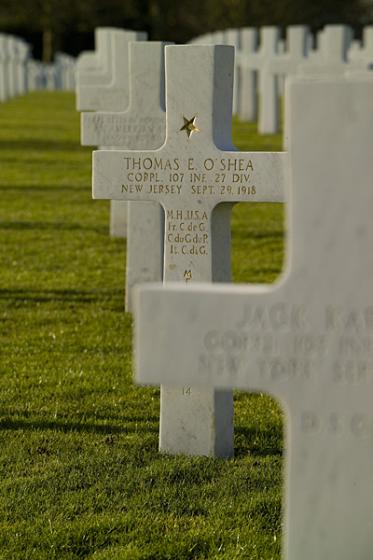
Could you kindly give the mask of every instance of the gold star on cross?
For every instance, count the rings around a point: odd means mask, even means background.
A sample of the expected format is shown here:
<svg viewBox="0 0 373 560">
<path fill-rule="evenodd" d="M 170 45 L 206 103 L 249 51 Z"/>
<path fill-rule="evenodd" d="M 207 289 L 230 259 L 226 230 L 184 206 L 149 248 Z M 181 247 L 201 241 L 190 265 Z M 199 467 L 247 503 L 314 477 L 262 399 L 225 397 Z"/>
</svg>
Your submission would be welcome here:
<svg viewBox="0 0 373 560">
<path fill-rule="evenodd" d="M 193 132 L 200 132 L 200 131 L 195 125 L 196 116 L 195 116 L 190 119 L 188 119 L 183 116 L 184 121 L 184 125 L 180 128 L 180 132 L 181 131 L 185 130 L 189 139 Z"/>
</svg>

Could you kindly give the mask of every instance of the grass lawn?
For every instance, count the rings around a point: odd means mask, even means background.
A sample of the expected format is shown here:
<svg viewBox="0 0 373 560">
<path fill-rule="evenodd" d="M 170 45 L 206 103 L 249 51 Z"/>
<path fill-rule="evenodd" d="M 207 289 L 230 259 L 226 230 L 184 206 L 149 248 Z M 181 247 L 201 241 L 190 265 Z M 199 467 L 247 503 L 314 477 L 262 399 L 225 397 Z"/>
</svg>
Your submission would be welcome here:
<svg viewBox="0 0 373 560">
<path fill-rule="evenodd" d="M 160 456 L 157 450 L 159 406 L 158 390 L 135 387 L 132 382 L 132 317 L 123 312 L 125 243 L 108 237 L 109 204 L 90 200 L 91 150 L 79 147 L 79 120 L 72 93 L 33 93 L 0 105 L 0 542 L 0 560 L 65 559 L 91 558 L 97 560 L 225 559 L 278 560 L 281 554 L 282 415 L 276 403 L 264 395 L 235 394 L 235 459 L 229 460 Z M 281 204 L 239 204 L 232 215 L 234 282 L 273 282 L 282 267 L 283 217 Z M 234 122 L 234 141 L 240 149 L 280 149 L 280 136 L 258 137 L 252 125 Z"/>
</svg>

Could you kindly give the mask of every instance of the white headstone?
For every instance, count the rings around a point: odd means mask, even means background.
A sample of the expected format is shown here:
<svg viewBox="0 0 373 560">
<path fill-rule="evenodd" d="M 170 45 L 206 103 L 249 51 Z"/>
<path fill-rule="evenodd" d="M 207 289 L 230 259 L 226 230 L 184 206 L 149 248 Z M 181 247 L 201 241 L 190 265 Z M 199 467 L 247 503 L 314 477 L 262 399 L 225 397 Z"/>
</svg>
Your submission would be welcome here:
<svg viewBox="0 0 373 560">
<path fill-rule="evenodd" d="M 373 62 L 373 26 L 371 25 L 369 26 L 364 27 L 363 32 L 363 46 L 370 63 Z"/>
<path fill-rule="evenodd" d="M 104 28 L 97 27 L 94 31 L 94 37 L 95 51 L 85 51 L 81 52 L 77 58 L 76 65 L 76 69 L 77 77 L 82 73 L 86 73 L 92 71 L 97 71 L 101 64 L 100 57 L 98 49 L 100 40 L 99 38 L 100 30 Z"/>
<path fill-rule="evenodd" d="M 126 79 L 126 94 L 128 98 L 128 106 L 125 111 L 105 112 L 90 112 L 82 113 L 81 120 L 81 141 L 83 146 L 96 145 L 118 146 L 124 149 L 137 150 L 144 149 L 157 149 L 164 143 L 166 132 L 166 126 L 164 92 L 164 43 L 156 42 L 134 42 L 128 44 L 125 53 L 129 59 L 128 72 Z"/>
<path fill-rule="evenodd" d="M 87 85 L 101 85 L 108 84 L 112 81 L 114 68 L 113 63 L 113 58 L 114 38 L 117 33 L 123 30 L 112 27 L 100 27 L 95 30 L 95 50 L 91 53 L 84 53 L 79 57 L 77 73 L 78 82 L 80 86 Z"/>
<path fill-rule="evenodd" d="M 262 28 L 261 33 L 262 40 L 261 55 L 260 81 L 259 83 L 260 99 L 259 108 L 258 131 L 262 134 L 271 133 L 278 130 L 280 117 L 279 110 L 279 84 L 278 77 L 273 74 L 269 74 L 263 71 L 267 62 L 278 53 L 280 37 L 280 31 L 277 27 Z"/>
<path fill-rule="evenodd" d="M 16 45 L 16 87 L 18 94 L 22 95 L 26 93 L 27 89 L 27 63 L 29 56 L 30 52 L 30 48 L 26 42 L 18 38 Z"/>
<path fill-rule="evenodd" d="M 271 77 L 274 75 L 278 77 L 283 76 L 288 77 L 296 74 L 300 63 L 305 60 L 308 54 L 308 50 L 309 42 L 308 37 L 309 31 L 306 26 L 289 26 L 287 29 L 287 48 L 284 53 L 273 56 L 263 65 L 262 72 L 262 83 L 266 87 L 273 88 L 273 83 Z M 258 127 L 260 132 L 265 133 L 275 133 L 279 131 L 280 117 L 280 99 L 278 98 L 274 109 L 275 98 L 267 93 L 262 91 L 262 107 L 261 118 L 266 118 L 266 123 L 259 121 Z M 275 110 L 273 118 L 267 118 Z"/>
<path fill-rule="evenodd" d="M 7 67 L 8 63 L 7 38 L 5 34 L 0 34 L 0 102 L 6 101 L 9 97 L 8 78 L 8 72 Z"/>
<path fill-rule="evenodd" d="M 18 94 L 17 88 L 16 73 L 16 40 L 14 36 L 8 35 L 6 38 L 7 53 L 8 59 L 7 69 L 8 75 L 8 87 L 9 97 L 12 98 Z"/>
<path fill-rule="evenodd" d="M 330 75 L 338 76 L 344 74 L 348 67 L 348 51 L 350 47 L 352 39 L 352 31 L 350 27 L 343 25 L 329 25 L 324 28 L 320 37 L 319 46 L 316 56 L 310 56 L 308 60 L 299 65 L 298 70 L 300 74 L 314 75 L 318 76 L 323 75 Z"/>
<path fill-rule="evenodd" d="M 366 26 L 363 30 L 363 38 L 362 45 L 360 41 L 353 41 L 349 50 L 348 54 L 348 58 L 349 62 L 360 64 L 371 65 L 373 64 L 373 26 Z"/>
<path fill-rule="evenodd" d="M 28 91 L 35 91 L 44 88 L 44 74 L 43 65 L 40 61 L 29 59 L 27 63 L 27 85 Z"/>
<path fill-rule="evenodd" d="M 297 81 L 290 86 L 291 112 L 291 153 L 288 269 L 279 283 L 273 286 L 196 286 L 144 287 L 136 297 L 136 334 L 135 347 L 137 378 L 141 383 L 187 383 L 210 387 L 248 389 L 272 394 L 283 404 L 286 413 L 285 540 L 283 558 L 287 560 L 370 560 L 373 547 L 372 521 L 373 515 L 373 423 L 372 400 L 373 358 L 373 258 L 372 185 L 373 167 L 372 148 L 373 140 L 373 80 L 333 79 Z"/>
<path fill-rule="evenodd" d="M 262 70 L 268 61 L 278 53 L 280 37 L 280 29 L 277 27 L 263 27 L 260 31 L 260 47 L 255 53 L 239 52 L 239 59 L 238 63 L 243 72 L 246 70 L 256 70 L 259 77 L 258 81 L 260 97 L 259 108 L 259 113 L 260 133 L 270 132 L 278 126 L 279 117 L 278 102 L 279 92 L 277 76 L 266 73 L 263 74 Z"/>
<path fill-rule="evenodd" d="M 57 75 L 57 80 L 58 88 L 65 91 L 73 91 L 75 87 L 75 81 L 76 63 L 75 58 L 65 53 L 60 52 L 56 53 L 55 60 L 56 69 Z"/>
<path fill-rule="evenodd" d="M 253 28 L 244 28 L 240 30 L 241 34 L 240 47 L 240 53 L 237 57 L 237 67 L 240 77 L 239 83 L 240 91 L 238 98 L 238 115 L 242 120 L 252 122 L 257 121 L 258 107 L 258 98 L 257 73 L 255 69 L 246 67 L 241 65 L 240 62 L 247 54 L 249 55 L 253 54 L 257 51 L 259 34 L 257 30 Z"/>
<path fill-rule="evenodd" d="M 277 75 L 294 76 L 297 72 L 298 66 L 307 57 L 310 43 L 309 38 L 309 29 L 305 26 L 289 26 L 287 29 L 287 47 L 283 54 L 280 54 L 273 57 L 268 61 L 266 70 Z"/>
<path fill-rule="evenodd" d="M 106 55 L 104 59 L 109 61 L 109 67 L 107 71 L 103 72 L 97 72 L 92 71 L 92 76 L 90 80 L 90 84 L 85 84 L 85 80 L 81 82 L 81 73 L 78 72 L 77 81 L 77 111 L 92 110 L 96 111 L 100 110 L 123 111 L 127 109 L 129 101 L 129 91 L 128 78 L 129 74 L 128 65 L 128 43 L 131 41 L 146 40 L 146 33 L 140 32 L 114 29 L 106 33 L 107 37 L 106 46 L 104 47 Z"/>
<path fill-rule="evenodd" d="M 119 112 L 124 111 L 128 108 L 129 102 L 129 81 L 130 83 L 128 46 L 130 41 L 134 41 L 146 39 L 146 33 L 123 30 L 115 30 L 110 33 L 111 55 L 111 66 L 113 74 L 112 82 L 108 85 L 103 84 L 94 86 L 81 86 L 79 81 L 80 75 L 78 71 L 77 84 L 77 104 L 78 110 L 112 111 Z M 110 205 L 110 236 L 117 237 L 125 238 L 127 234 L 127 204 L 124 202 L 112 201 Z M 99 43 L 101 50 L 105 47 Z M 101 37 L 98 35 L 97 40 Z"/>
<path fill-rule="evenodd" d="M 55 91 L 57 88 L 57 83 L 56 68 L 54 64 L 44 64 L 44 86 L 46 90 L 51 91 Z"/>
<path fill-rule="evenodd" d="M 166 85 L 167 131 L 165 144 L 158 151 L 96 151 L 93 156 L 93 198 L 160 202 L 165 210 L 164 281 L 194 282 L 230 281 L 230 210 L 234 202 L 281 201 L 283 196 L 285 153 L 235 152 L 231 142 L 231 110 L 234 52 L 231 46 L 167 46 L 166 51 Z M 161 387 L 160 448 L 164 452 L 196 455 L 229 456 L 233 453 L 233 409 L 231 392 L 222 392 L 209 388 L 200 391 L 192 387 L 167 387 Z"/>
<path fill-rule="evenodd" d="M 130 81 L 129 106 L 127 111 L 111 113 L 82 113 L 82 145 L 106 145 L 120 149 L 133 150 L 145 149 L 150 150 L 160 148 L 166 139 L 165 91 L 164 76 L 164 43 L 156 42 L 137 42 L 129 44 L 129 69 Z M 160 205 L 154 202 L 133 202 L 128 204 L 126 287 L 126 311 L 132 311 L 132 289 L 137 283 L 162 280 L 163 264 L 163 248 L 164 212 Z M 120 216 L 114 216 L 113 230 L 117 226 L 124 214 L 120 206 Z"/>
<path fill-rule="evenodd" d="M 298 71 L 299 65 L 307 59 L 311 42 L 309 38 L 310 34 L 309 29 L 305 26 L 289 26 L 287 29 L 287 50 L 283 54 L 279 54 L 271 58 L 263 68 L 263 76 L 266 74 L 290 77 L 296 75 Z M 263 116 L 271 111 L 273 100 L 270 96 L 262 95 L 263 111 Z M 279 129 L 280 99 L 277 102 L 277 116 L 271 121 L 275 125 L 270 131 L 268 126 L 266 132 L 276 133 Z M 288 129 L 287 114 L 285 111 L 284 124 L 284 146 L 287 147 L 288 135 Z M 260 131 L 264 131 L 264 126 L 259 122 L 259 127 Z M 267 108 L 265 105 L 269 100 L 271 104 Z"/>
</svg>

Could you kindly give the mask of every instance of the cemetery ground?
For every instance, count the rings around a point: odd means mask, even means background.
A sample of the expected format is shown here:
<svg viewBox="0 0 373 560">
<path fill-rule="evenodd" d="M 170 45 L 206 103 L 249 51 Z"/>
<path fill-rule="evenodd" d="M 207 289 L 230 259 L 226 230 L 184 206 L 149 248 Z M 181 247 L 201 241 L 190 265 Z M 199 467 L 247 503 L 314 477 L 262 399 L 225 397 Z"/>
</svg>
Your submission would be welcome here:
<svg viewBox="0 0 373 560">
<path fill-rule="evenodd" d="M 230 460 L 162 456 L 157 451 L 159 406 L 158 389 L 134 387 L 132 365 L 132 316 L 123 312 L 125 242 L 108 238 L 109 203 L 91 200 L 91 150 L 79 146 L 79 120 L 72 93 L 33 93 L 0 105 L 0 264 L 0 457 L 0 560 L 93 558 L 99 560 L 246 558 L 252 560 L 280 559 L 281 534 L 282 416 L 279 406 L 265 395 L 235 394 L 235 458 Z M 274 204 L 241 204 L 235 208 L 232 220 L 233 240 L 232 261 L 234 282 L 273 282 L 281 270 L 283 242 L 283 208 Z M 257 136 L 254 125 L 234 122 L 234 144 L 241 149 L 280 149 L 280 136 Z"/>
</svg>

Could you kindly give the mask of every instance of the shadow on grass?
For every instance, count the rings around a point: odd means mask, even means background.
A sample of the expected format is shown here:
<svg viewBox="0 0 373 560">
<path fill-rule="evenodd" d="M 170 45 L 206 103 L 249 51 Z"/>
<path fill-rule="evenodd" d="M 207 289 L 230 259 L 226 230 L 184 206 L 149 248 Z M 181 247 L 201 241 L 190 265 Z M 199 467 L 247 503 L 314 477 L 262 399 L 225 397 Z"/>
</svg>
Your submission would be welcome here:
<svg viewBox="0 0 373 560">
<path fill-rule="evenodd" d="M 240 237 L 240 243 L 242 243 L 246 240 L 251 240 L 255 239 L 256 240 L 276 238 L 282 240 L 284 239 L 284 232 L 277 230 L 263 231 L 255 230 L 251 231 L 247 231 L 247 229 L 241 228 L 238 226 L 235 233 L 239 233 Z"/>
<path fill-rule="evenodd" d="M 80 151 L 84 149 L 81 146 L 77 141 L 61 140 L 44 140 L 30 137 L 32 138 L 20 139 L 12 139 L 0 140 L 0 150 L 14 150 L 18 151 L 21 150 L 47 152 L 50 151 Z M 87 151 L 93 148 L 84 148 Z"/>
<path fill-rule="evenodd" d="M 5 430 L 19 430 L 34 431 L 49 430 L 67 433 L 84 433 L 107 434 L 152 433 L 158 433 L 158 418 L 154 416 L 145 417 L 127 416 L 123 416 L 118 419 L 122 424 L 121 426 L 110 424 L 99 424 L 91 422 L 74 422 L 67 420 L 29 419 L 13 419 L 9 417 L 0 419 L 0 429 Z"/>
<path fill-rule="evenodd" d="M 0 289 L 0 299 L 11 301 L 15 303 L 21 301 L 24 303 L 29 302 L 35 303 L 64 302 L 93 303 L 103 299 L 110 299 L 119 297 L 123 298 L 123 290 L 106 290 L 102 289 L 96 290 L 74 290 L 70 289 L 56 290 L 4 289 Z"/>
<path fill-rule="evenodd" d="M 114 434 L 149 433 L 157 434 L 159 430 L 158 424 L 160 420 L 155 416 L 148 416 L 144 417 L 133 415 L 128 416 L 118 416 L 118 422 L 122 425 L 112 424 L 102 424 L 91 422 L 75 422 L 67 420 L 29 419 L 13 419 L 8 416 L 0 419 L 0 430 L 17 430 L 34 431 L 49 430 L 66 433 L 88 433 L 109 435 Z M 261 430 L 257 430 L 249 428 L 236 428 L 236 435 L 240 440 L 243 435 L 246 440 L 245 445 L 235 444 L 235 458 L 241 458 L 248 455 L 254 457 L 271 457 L 275 456 L 279 457 L 283 456 L 282 439 L 282 431 L 277 429 Z M 258 438 L 260 438 L 260 443 L 257 442 Z"/>
<path fill-rule="evenodd" d="M 247 455 L 264 457 L 271 456 L 283 456 L 283 432 L 282 427 L 274 425 L 267 429 L 257 429 L 246 427 L 235 427 L 235 457 L 242 457 Z"/>
<path fill-rule="evenodd" d="M 78 231 L 76 230 L 93 231 L 108 236 L 108 226 L 90 225 L 89 226 L 76 223 L 60 222 L 48 222 L 26 221 L 16 221 L 8 222 L 0 221 L 0 229 L 7 230 L 47 230 Z"/>
<path fill-rule="evenodd" d="M 46 192 L 49 194 L 53 191 L 74 191 L 78 192 L 83 191 L 90 195 L 91 191 L 91 184 L 83 185 L 68 185 L 64 184 L 60 185 L 59 184 L 45 185 L 32 185 L 28 184 L 20 185 L 15 185 L 9 184 L 5 185 L 1 184 L 1 191 L 14 191 L 27 192 L 28 195 L 33 192 Z"/>
</svg>

